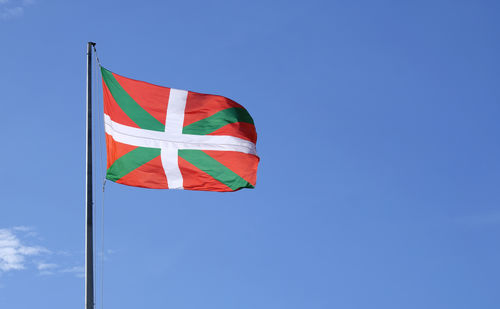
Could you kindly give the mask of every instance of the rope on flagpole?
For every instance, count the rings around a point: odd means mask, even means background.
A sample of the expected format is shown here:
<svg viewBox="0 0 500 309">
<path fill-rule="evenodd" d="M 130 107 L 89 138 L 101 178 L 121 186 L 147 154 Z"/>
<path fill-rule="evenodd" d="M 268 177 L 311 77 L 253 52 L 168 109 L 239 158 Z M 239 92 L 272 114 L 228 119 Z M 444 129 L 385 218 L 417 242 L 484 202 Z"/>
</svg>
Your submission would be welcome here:
<svg viewBox="0 0 500 309">
<path fill-rule="evenodd" d="M 96 60 L 99 66 L 100 68 L 101 66 L 101 65 L 97 52 L 95 45 L 93 45 L 94 53 Z"/>
<path fill-rule="evenodd" d="M 104 248 L 104 211 L 105 193 L 105 189 L 106 179 L 104 179 L 102 188 L 101 215 L 101 275 L 100 279 L 101 297 L 100 301 L 101 305 L 101 309 L 103 309 L 103 305 L 104 293 L 103 294 L 104 288 L 104 253 L 105 255 Z"/>
<path fill-rule="evenodd" d="M 104 134 L 104 118 L 102 114 L 104 110 L 103 102 L 99 100 L 100 95 L 102 92 L 102 85 L 100 88 L 99 77 L 101 64 L 97 55 L 97 50 L 94 44 L 93 46 L 96 62 L 94 62 L 94 84 L 96 87 L 96 91 L 94 91 L 94 103 L 94 110 L 97 115 L 95 125 L 96 129 L 93 130 L 94 136 L 97 135 L 97 138 L 94 138 L 99 143 L 99 154 L 100 164 L 94 164 L 98 168 L 99 172 L 94 174 L 94 177 L 98 177 L 102 182 L 101 205 L 101 237 L 100 242 L 101 240 L 100 252 L 94 251 L 94 257 L 96 261 L 100 261 L 100 267 L 95 267 L 94 270 L 96 276 L 99 269 L 100 293 L 100 307 L 104 308 L 104 230 L 104 205 L 105 197 L 106 175 L 105 165 L 103 155 L 103 141 L 102 134 Z M 97 236 L 94 239 L 94 244 L 97 244 Z M 94 218 L 97 210 L 94 206 Z M 93 229 L 97 230 L 97 224 L 95 224 Z M 97 181 L 94 181 L 94 185 L 97 186 Z M 95 161 L 97 156 L 93 155 Z M 98 151 L 93 147 L 94 152 Z M 97 289 L 96 284 L 93 289 Z M 99 191 L 95 190 L 93 191 L 97 193 Z M 98 233 L 94 233 L 95 236 Z M 99 248 L 97 245 L 95 248 Z"/>
<path fill-rule="evenodd" d="M 104 280 L 104 262 L 105 256 L 104 258 L 105 253 L 104 248 L 104 218 L 105 196 L 105 186 L 106 182 L 105 173 L 105 166 L 103 156 L 103 147 L 102 136 L 104 129 L 103 106 L 101 106 L 101 110 L 98 112 L 99 116 L 98 117 L 102 126 L 102 132 L 101 130 L 98 138 L 99 142 L 101 166 L 102 187 L 101 214 L 101 274 L 100 279 L 101 297 L 100 302 L 101 300 L 101 309 L 103 308 Z M 99 85 L 98 87 L 97 87 L 99 92 Z"/>
<path fill-rule="evenodd" d="M 105 166 L 103 156 L 103 146 L 102 135 L 104 132 L 104 128 L 103 107 L 101 101 L 99 99 L 100 95 L 102 92 L 102 85 L 100 88 L 99 85 L 100 85 L 98 76 L 100 72 L 101 63 L 97 55 L 97 51 L 95 45 L 93 47 L 96 60 L 95 69 L 95 75 L 94 73 L 96 89 L 95 93 L 96 97 L 95 102 L 96 102 L 95 106 L 97 111 L 97 120 L 95 134 L 97 134 L 97 139 L 99 144 L 100 160 L 100 164 L 98 165 L 100 170 L 99 174 L 102 180 L 101 207 L 101 233 L 100 264 L 100 305 L 101 309 L 103 308 L 103 303 L 104 271 L 104 247 L 104 216 L 105 194 L 105 186 L 106 182 L 105 173 Z"/>
</svg>

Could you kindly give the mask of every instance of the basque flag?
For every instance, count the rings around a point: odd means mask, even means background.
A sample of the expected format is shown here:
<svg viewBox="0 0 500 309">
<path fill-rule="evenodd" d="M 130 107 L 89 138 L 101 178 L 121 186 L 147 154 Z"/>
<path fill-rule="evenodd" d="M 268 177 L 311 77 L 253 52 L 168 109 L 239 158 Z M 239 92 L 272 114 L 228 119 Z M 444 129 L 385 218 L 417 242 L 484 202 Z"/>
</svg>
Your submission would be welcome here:
<svg viewBox="0 0 500 309">
<path fill-rule="evenodd" d="M 209 191 L 234 191 L 243 188 L 254 188 L 259 157 L 256 152 L 256 144 L 257 136 L 253 120 L 247 110 L 237 103 L 225 97 L 169 88 L 127 78 L 116 74 L 101 67 L 103 81 L 104 111 L 107 151 L 107 179 L 125 185 L 149 188 L 200 190 Z"/>
</svg>

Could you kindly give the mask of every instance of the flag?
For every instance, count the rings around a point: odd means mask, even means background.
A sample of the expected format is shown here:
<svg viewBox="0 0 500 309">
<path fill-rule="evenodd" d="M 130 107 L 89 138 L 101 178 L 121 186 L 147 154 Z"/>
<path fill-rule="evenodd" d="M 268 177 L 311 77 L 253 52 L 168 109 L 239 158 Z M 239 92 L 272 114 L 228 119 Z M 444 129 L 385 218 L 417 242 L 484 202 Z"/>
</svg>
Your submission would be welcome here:
<svg viewBox="0 0 500 309">
<path fill-rule="evenodd" d="M 125 185 L 148 188 L 200 190 L 207 191 L 234 191 L 243 188 L 254 188 L 259 157 L 256 152 L 256 144 L 257 136 L 253 120 L 247 110 L 237 103 L 223 96 L 204 94 L 159 86 L 121 76 L 101 67 L 103 82 L 104 112 L 107 152 L 107 179 Z"/>
</svg>

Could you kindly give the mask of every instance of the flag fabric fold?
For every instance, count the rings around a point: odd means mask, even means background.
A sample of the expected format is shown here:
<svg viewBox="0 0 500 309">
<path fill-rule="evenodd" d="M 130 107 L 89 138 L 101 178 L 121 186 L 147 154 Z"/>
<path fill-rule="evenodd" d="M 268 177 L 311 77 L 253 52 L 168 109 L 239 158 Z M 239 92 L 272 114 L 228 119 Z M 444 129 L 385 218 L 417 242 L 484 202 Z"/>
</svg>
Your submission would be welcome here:
<svg viewBox="0 0 500 309">
<path fill-rule="evenodd" d="M 103 82 L 104 112 L 107 152 L 107 171 L 106 178 L 115 182 L 131 186 L 162 189 L 178 189 L 212 191 L 234 191 L 243 188 L 254 188 L 256 183 L 256 175 L 259 158 L 256 151 L 257 136 L 253 120 L 247 110 L 237 103 L 222 96 L 205 94 L 159 86 L 121 76 L 101 67 Z"/>
</svg>

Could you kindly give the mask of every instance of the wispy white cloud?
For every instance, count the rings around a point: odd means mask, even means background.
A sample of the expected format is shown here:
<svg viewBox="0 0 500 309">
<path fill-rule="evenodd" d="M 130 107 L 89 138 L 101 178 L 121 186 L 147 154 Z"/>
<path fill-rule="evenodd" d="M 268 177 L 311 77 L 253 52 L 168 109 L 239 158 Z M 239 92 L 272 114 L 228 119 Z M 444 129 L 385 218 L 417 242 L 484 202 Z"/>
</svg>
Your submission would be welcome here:
<svg viewBox="0 0 500 309">
<path fill-rule="evenodd" d="M 47 263 L 41 262 L 43 263 L 38 263 L 37 268 L 39 270 L 39 274 L 42 275 L 51 275 L 55 274 L 55 271 L 58 267 L 58 265 L 53 263 Z"/>
<path fill-rule="evenodd" d="M 7 20 L 11 19 L 18 18 L 24 15 L 25 9 L 27 7 L 35 4 L 35 0 L 0 0 L 0 20 Z"/>
<path fill-rule="evenodd" d="M 103 252 L 98 252 L 97 254 L 97 258 L 104 261 L 108 261 L 115 252 L 114 250 L 108 249 Z"/>
<path fill-rule="evenodd" d="M 79 278 L 85 277 L 84 276 L 84 270 L 85 270 L 83 266 L 71 266 L 67 267 L 52 263 L 39 262 L 37 265 L 37 269 L 38 269 L 40 275 L 49 275 L 64 274 L 73 275 Z"/>
<path fill-rule="evenodd" d="M 17 231 L 24 232 L 28 232 L 33 231 L 33 228 L 28 226 L 16 226 L 12 228 L 12 230 Z"/>
<path fill-rule="evenodd" d="M 60 272 L 63 273 L 69 273 L 73 274 L 77 277 L 82 278 L 84 277 L 85 268 L 82 266 L 75 266 L 67 268 L 61 270 Z"/>
<path fill-rule="evenodd" d="M 43 263 L 38 263 L 37 268 L 39 270 L 46 270 L 53 269 L 58 267 L 58 265 L 53 263 L 45 263 L 41 262 Z"/>
<path fill-rule="evenodd" d="M 20 270 L 25 269 L 29 258 L 45 253 L 49 252 L 47 249 L 40 246 L 31 246 L 24 244 L 20 238 L 15 233 L 15 229 L 0 229 L 0 273 L 15 270 Z"/>
<path fill-rule="evenodd" d="M 28 271 L 30 270 L 43 276 L 56 275 L 70 275 L 79 278 L 84 278 L 85 269 L 79 261 L 83 256 L 83 252 L 75 252 L 60 250 L 51 251 L 44 247 L 33 244 L 41 240 L 33 227 L 26 226 L 17 226 L 10 228 L 0 228 L 0 276 L 4 273 L 24 270 Z M 113 254 L 113 251 L 108 249 L 105 253 L 104 260 L 107 260 L 106 256 Z"/>
<path fill-rule="evenodd" d="M 24 13 L 24 8 L 19 6 L 15 6 L 17 7 L 5 8 L 4 7 L 0 13 L 0 19 L 6 20 L 19 17 L 23 15 Z"/>
<path fill-rule="evenodd" d="M 12 228 L 13 231 L 18 232 L 23 232 L 25 237 L 37 237 L 38 235 L 38 234 L 34 229 L 33 227 L 25 226 L 16 226 Z"/>
</svg>

